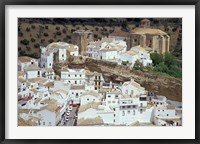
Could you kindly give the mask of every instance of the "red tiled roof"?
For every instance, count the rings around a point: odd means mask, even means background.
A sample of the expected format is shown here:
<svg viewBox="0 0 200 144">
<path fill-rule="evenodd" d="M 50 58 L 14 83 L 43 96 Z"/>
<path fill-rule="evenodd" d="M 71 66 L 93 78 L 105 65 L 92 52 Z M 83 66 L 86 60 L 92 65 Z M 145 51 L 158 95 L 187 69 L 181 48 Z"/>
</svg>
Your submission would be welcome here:
<svg viewBox="0 0 200 144">
<path fill-rule="evenodd" d="M 110 36 L 121 36 L 126 37 L 130 34 L 127 32 L 114 32 L 109 35 Z"/>
</svg>

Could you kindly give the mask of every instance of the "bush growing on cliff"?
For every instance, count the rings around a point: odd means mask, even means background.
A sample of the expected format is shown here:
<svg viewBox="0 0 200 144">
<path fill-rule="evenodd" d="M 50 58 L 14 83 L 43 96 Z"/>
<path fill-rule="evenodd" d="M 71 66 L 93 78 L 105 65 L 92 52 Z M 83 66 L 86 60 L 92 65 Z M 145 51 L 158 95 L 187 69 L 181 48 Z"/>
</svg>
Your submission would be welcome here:
<svg viewBox="0 0 200 144">
<path fill-rule="evenodd" d="M 163 62 L 163 55 L 161 54 L 155 53 L 151 53 L 150 56 L 152 61 L 154 65 L 154 66 L 159 64 L 159 63 Z"/>
<path fill-rule="evenodd" d="M 156 72 L 160 72 L 165 73 L 169 75 L 174 77 L 181 78 L 182 76 L 182 71 L 181 67 L 176 61 L 175 57 L 170 53 L 165 53 L 164 55 L 156 53 L 153 53 L 150 55 L 153 62 L 154 68 L 153 70 Z"/>
<path fill-rule="evenodd" d="M 134 69 L 143 71 L 144 67 L 143 63 L 138 60 L 136 60 L 133 67 Z"/>
</svg>

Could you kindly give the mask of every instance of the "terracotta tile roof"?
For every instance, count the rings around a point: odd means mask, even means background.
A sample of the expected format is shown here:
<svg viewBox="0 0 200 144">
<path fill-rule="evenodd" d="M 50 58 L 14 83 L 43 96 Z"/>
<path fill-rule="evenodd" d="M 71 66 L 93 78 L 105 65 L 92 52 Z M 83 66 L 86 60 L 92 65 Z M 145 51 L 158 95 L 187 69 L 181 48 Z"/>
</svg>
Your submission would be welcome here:
<svg viewBox="0 0 200 144">
<path fill-rule="evenodd" d="M 19 107 L 18 112 L 19 113 L 24 113 L 28 114 L 30 111 L 30 109 L 20 109 Z"/>
<path fill-rule="evenodd" d="M 120 32 L 114 32 L 109 35 L 110 36 L 115 36 L 128 37 L 129 33 L 128 32 L 124 32 L 122 31 Z"/>
<path fill-rule="evenodd" d="M 48 82 L 44 85 L 48 87 L 53 87 L 54 86 L 54 82 Z"/>
<path fill-rule="evenodd" d="M 43 69 L 47 72 L 53 72 L 55 71 L 51 68 L 45 68 Z"/>
<path fill-rule="evenodd" d="M 41 68 L 40 68 L 35 64 L 31 64 L 23 68 L 27 71 L 34 71 L 41 70 Z"/>
<path fill-rule="evenodd" d="M 31 91 L 35 93 L 39 92 L 38 91 L 37 89 L 28 89 Z"/>
<path fill-rule="evenodd" d="M 104 124 L 104 123 L 101 117 L 99 115 L 98 117 L 92 118 L 86 118 L 88 119 L 82 118 L 77 120 L 77 125 L 80 126 L 94 125 L 99 125 Z"/>
<path fill-rule="evenodd" d="M 175 110 L 175 106 L 173 105 L 167 105 L 166 108 L 167 109 Z"/>
<path fill-rule="evenodd" d="M 33 58 L 26 56 L 20 56 L 22 57 L 18 57 L 18 60 L 21 62 L 29 62 L 34 59 L 35 58 Z"/>
<path fill-rule="evenodd" d="M 86 104 L 80 106 L 78 112 L 79 113 L 83 112 L 90 108 L 97 109 L 98 109 L 98 106 L 102 103 L 100 102 L 90 102 Z"/>
<path fill-rule="evenodd" d="M 167 121 L 174 121 L 175 122 L 180 120 L 180 117 L 169 118 L 165 117 L 159 117 L 157 116 L 156 118 L 169 122 Z"/>
<path fill-rule="evenodd" d="M 55 104 L 48 104 L 48 105 L 43 107 L 43 108 L 40 109 L 43 110 L 45 109 L 48 110 L 52 112 L 56 112 L 60 110 L 62 107 L 58 106 L 54 103 Z"/>
<path fill-rule="evenodd" d="M 20 77 L 19 76 L 18 81 L 22 83 L 25 82 L 26 82 L 26 80 Z"/>
<path fill-rule="evenodd" d="M 37 121 L 41 119 L 41 118 L 33 116 L 29 116 L 29 119 L 32 120 L 36 120 Z"/>
<path fill-rule="evenodd" d="M 18 116 L 18 126 L 30 126 L 27 121 L 26 121 L 22 118 Z"/>
<path fill-rule="evenodd" d="M 127 54 L 128 54 L 132 56 L 136 55 L 140 52 L 137 52 L 133 50 L 129 50 L 128 52 L 127 50 Z"/>
<path fill-rule="evenodd" d="M 145 34 L 158 35 L 166 35 L 168 34 L 159 29 L 145 28 L 136 28 L 134 29 L 130 32 L 137 34 Z"/>
<path fill-rule="evenodd" d="M 152 51 L 152 48 L 145 46 L 147 47 L 143 47 L 139 45 L 137 46 L 135 46 L 130 49 L 131 50 L 135 50 L 148 51 Z"/>
<path fill-rule="evenodd" d="M 39 77 L 37 78 L 32 78 L 28 79 L 28 82 L 35 83 L 45 83 L 49 81 L 47 78 L 44 78 L 40 77 L 42 78 Z"/>
<path fill-rule="evenodd" d="M 131 123 L 130 126 L 140 126 L 140 125 L 139 121 L 138 121 Z"/>
<path fill-rule="evenodd" d="M 84 96 L 88 95 L 95 96 L 96 97 L 100 95 L 96 92 L 94 91 L 87 91 L 85 92 L 80 95 L 81 97 Z"/>
<path fill-rule="evenodd" d="M 85 85 L 71 85 L 70 90 L 74 90 L 85 89 Z"/>
<path fill-rule="evenodd" d="M 58 94 L 62 93 L 67 94 L 68 94 L 68 91 L 67 91 L 63 89 L 59 89 L 59 90 L 53 92 L 53 93 Z"/>
<path fill-rule="evenodd" d="M 60 49 L 66 49 L 69 44 L 67 43 L 61 42 L 63 43 L 58 42 L 54 42 L 50 44 L 47 46 Z"/>
<path fill-rule="evenodd" d="M 18 71 L 18 77 L 21 76 L 25 75 L 24 74 L 24 72 L 22 71 Z"/>
<path fill-rule="evenodd" d="M 42 98 L 38 98 L 33 102 L 37 104 L 38 103 L 42 100 Z"/>
</svg>

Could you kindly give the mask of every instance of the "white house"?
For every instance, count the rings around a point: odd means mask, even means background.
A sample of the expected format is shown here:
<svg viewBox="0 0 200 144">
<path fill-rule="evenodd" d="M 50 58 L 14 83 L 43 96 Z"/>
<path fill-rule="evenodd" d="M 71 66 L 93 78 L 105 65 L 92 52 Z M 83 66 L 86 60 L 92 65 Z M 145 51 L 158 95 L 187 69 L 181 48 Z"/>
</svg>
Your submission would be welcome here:
<svg viewBox="0 0 200 144">
<path fill-rule="evenodd" d="M 76 84 L 80 85 L 85 83 L 85 70 L 83 69 L 75 69 L 65 68 L 61 70 L 61 80 L 70 84 Z"/>
<path fill-rule="evenodd" d="M 118 59 L 118 64 L 127 63 L 129 63 L 132 68 L 137 60 L 138 60 L 145 66 L 150 65 L 148 64 L 152 64 L 152 60 L 150 58 L 150 53 L 143 48 L 139 46 L 138 46 L 131 48 L 129 51 L 121 53 Z"/>
<path fill-rule="evenodd" d="M 67 48 L 67 53 L 68 57 L 69 55 L 74 56 L 78 56 L 79 54 L 79 47 L 77 45 L 69 44 L 69 46 Z"/>
<path fill-rule="evenodd" d="M 66 61 L 69 55 L 78 56 L 78 49 L 79 49 L 77 45 L 67 44 L 69 43 L 63 42 L 54 42 L 50 44 L 47 46 L 47 49 L 52 50 L 53 48 L 53 51 L 56 51 L 58 61 Z"/>
<path fill-rule="evenodd" d="M 119 54 L 126 51 L 127 45 L 126 47 L 126 42 L 121 40 L 117 41 L 116 41 L 111 38 L 102 38 L 100 41 L 90 42 L 88 46 L 86 48 L 86 55 L 93 58 L 105 60 L 112 60 L 116 61 L 118 58 Z"/>
<path fill-rule="evenodd" d="M 84 93 L 85 91 L 85 85 L 79 85 L 75 84 L 77 85 L 72 85 L 70 86 L 69 95 L 71 99 L 71 103 L 78 104 L 80 104 L 80 95 Z"/>
<path fill-rule="evenodd" d="M 20 69 L 18 70 L 20 71 L 24 71 L 24 68 L 28 66 L 33 64 L 37 66 L 38 66 L 38 60 L 27 56 L 20 56 L 22 57 L 18 57 L 18 65 Z"/>
<path fill-rule="evenodd" d="M 90 102 L 101 102 L 101 98 L 99 94 L 97 93 L 99 92 L 91 91 L 86 91 L 80 95 L 80 104 L 82 105 L 86 104 Z"/>
<path fill-rule="evenodd" d="M 39 126 L 57 126 L 59 124 L 60 120 L 60 111 L 61 107 L 57 106 L 54 102 L 53 104 L 48 104 L 42 108 L 41 108 L 39 112 L 37 112 L 37 114 L 40 118 L 41 116 L 41 119 L 39 123 Z"/>
<path fill-rule="evenodd" d="M 26 78 L 28 79 L 31 78 L 35 78 L 42 77 L 42 69 L 40 68 L 35 64 L 31 64 L 29 65 L 24 67 L 24 70 L 26 74 Z"/>
<path fill-rule="evenodd" d="M 45 68 L 52 68 L 53 64 L 53 59 L 54 51 L 53 50 L 49 50 L 45 47 L 40 47 L 41 51 L 40 63 L 40 67 Z"/>
<path fill-rule="evenodd" d="M 134 96 L 144 94 L 146 93 L 145 88 L 140 86 L 140 84 L 136 82 L 132 79 L 131 80 L 131 81 L 124 82 L 122 86 L 122 94 L 125 95 L 133 95 Z"/>
<path fill-rule="evenodd" d="M 181 121 L 181 116 L 176 114 L 175 106 L 171 105 L 167 105 L 166 108 L 161 108 L 155 107 L 154 111 L 153 115 L 154 113 L 154 120 L 153 118 L 154 122 L 153 120 L 154 124 L 155 124 L 159 126 L 178 126 L 182 124 Z"/>
</svg>

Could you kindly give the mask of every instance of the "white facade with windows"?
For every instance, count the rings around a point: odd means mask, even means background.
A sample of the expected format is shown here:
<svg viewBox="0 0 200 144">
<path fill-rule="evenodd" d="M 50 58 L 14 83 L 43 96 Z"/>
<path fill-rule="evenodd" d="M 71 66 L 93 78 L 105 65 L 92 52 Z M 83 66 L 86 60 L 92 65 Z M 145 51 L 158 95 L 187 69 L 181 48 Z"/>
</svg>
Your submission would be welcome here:
<svg viewBox="0 0 200 144">
<path fill-rule="evenodd" d="M 97 93 L 99 92 L 91 91 L 86 91 L 80 95 L 80 104 L 82 105 L 86 104 L 90 102 L 101 102 L 101 98 L 99 94 Z"/>
<path fill-rule="evenodd" d="M 63 68 L 65 69 L 61 70 L 61 80 L 69 84 L 73 84 L 77 85 L 75 84 L 80 85 L 85 84 L 85 70 L 83 69 L 75 69 Z"/>
<path fill-rule="evenodd" d="M 19 71 L 24 71 L 24 68 L 28 66 L 33 64 L 37 66 L 38 66 L 38 60 L 27 56 L 21 56 L 23 57 L 18 57 L 18 66 L 20 67 Z"/>
<path fill-rule="evenodd" d="M 30 65 L 29 65 L 25 67 L 24 66 L 24 71 L 25 71 L 27 78 L 26 76 L 27 79 L 31 78 L 35 78 L 42 77 L 42 69 L 37 66 L 38 65 L 32 64 Z"/>
<path fill-rule="evenodd" d="M 52 68 L 53 64 L 53 51 L 47 51 L 49 50 L 45 47 L 40 47 L 41 51 L 40 63 L 40 67 L 45 68 Z"/>
<path fill-rule="evenodd" d="M 132 78 L 131 81 L 124 82 L 122 86 L 122 94 L 125 95 L 133 95 L 134 96 L 144 94 L 146 93 L 145 88 L 141 87 L 139 83 L 135 82 Z"/>
<path fill-rule="evenodd" d="M 142 66 L 146 66 L 152 64 L 152 61 L 150 57 L 150 53 L 148 52 L 143 48 L 139 46 L 135 47 L 134 47 L 129 50 L 129 51 L 121 53 L 119 56 L 118 60 L 118 64 L 128 63 L 132 68 L 137 60 L 138 60 L 144 65 Z"/>
</svg>

